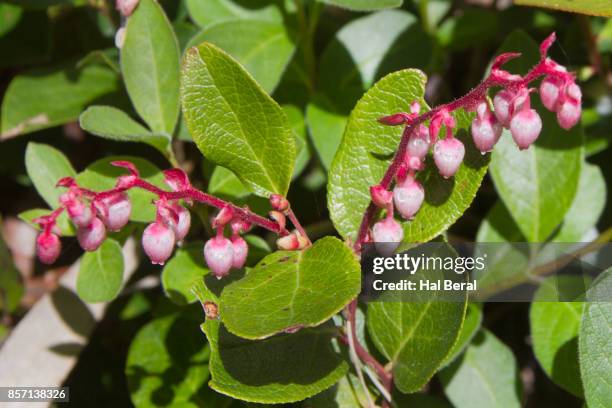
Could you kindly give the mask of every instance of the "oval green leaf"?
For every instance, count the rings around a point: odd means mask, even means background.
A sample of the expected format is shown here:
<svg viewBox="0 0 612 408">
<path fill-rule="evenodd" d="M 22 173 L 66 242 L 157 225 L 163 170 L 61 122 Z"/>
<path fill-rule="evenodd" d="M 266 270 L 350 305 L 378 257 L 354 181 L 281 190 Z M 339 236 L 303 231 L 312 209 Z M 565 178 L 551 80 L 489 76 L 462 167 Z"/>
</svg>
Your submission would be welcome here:
<svg viewBox="0 0 612 408">
<path fill-rule="evenodd" d="M 198 322 L 181 314 L 174 313 L 154 320 L 143 327 L 137 334 L 131 344 L 128 352 L 125 373 L 133 404 L 138 407 L 177 406 L 188 408 L 208 406 L 217 407 L 208 400 L 211 396 L 206 384 L 210 376 L 208 366 L 210 349 L 198 331 Z"/>
<path fill-rule="evenodd" d="M 283 17 L 279 5 L 279 1 L 257 0 L 250 0 L 248 8 L 244 6 L 236 0 L 186 0 L 186 5 L 190 16 L 196 23 L 202 27 L 206 27 L 212 24 L 216 24 L 231 20 L 260 20 L 267 21 L 282 22 Z"/>
<path fill-rule="evenodd" d="M 86 252 L 81 261 L 77 282 L 77 292 L 80 298 L 89 303 L 107 302 L 115 298 L 121 289 L 124 270 L 124 260 L 121 246 L 115 241 L 111 239 L 107 239 L 98 249 L 92 252 Z"/>
<path fill-rule="evenodd" d="M 331 318 L 359 293 L 361 286 L 360 266 L 350 248 L 335 237 L 326 237 L 316 242 L 310 247 L 302 251 L 278 251 L 266 257 L 242 279 L 227 286 L 222 293 L 220 301 L 220 314 L 227 329 L 238 336 L 249 339 L 262 339 L 283 331 L 299 328 L 316 326 Z"/>
<path fill-rule="evenodd" d="M 601 170 L 598 166 L 583 162 L 577 192 L 571 205 L 565 216 L 561 227 L 552 240 L 558 242 L 582 242 L 586 233 L 590 230 L 595 227 L 605 207 L 607 195 L 607 185 Z"/>
<path fill-rule="evenodd" d="M 195 294 L 191 290 L 194 284 L 202 280 L 209 272 L 204 262 L 203 252 L 204 242 L 193 242 L 177 250 L 172 259 L 164 266 L 161 277 L 162 281 L 162 285 L 166 296 L 179 305 L 183 305 L 195 302 L 196 298 Z"/>
<path fill-rule="evenodd" d="M 535 295 L 529 314 L 534 353 L 538 361 L 545 372 L 554 382 L 573 394 L 582 398 L 582 389 L 578 357 L 578 337 L 584 302 L 574 301 L 580 297 L 584 297 L 585 289 L 585 284 L 581 277 L 573 276 L 555 276 L 544 280 Z M 560 302 L 552 301 L 559 298 Z"/>
<path fill-rule="evenodd" d="M 241 400 L 259 403 L 287 403 L 299 401 L 320 393 L 338 382 L 348 371 L 348 363 L 341 359 L 340 355 L 333 350 L 331 342 L 336 329 L 331 325 L 325 325 L 317 328 L 305 329 L 290 335 L 282 335 L 268 339 L 255 341 L 243 339 L 232 334 L 217 320 L 207 320 L 202 326 L 211 347 L 210 370 L 212 377 L 209 386 L 219 392 Z"/>
<path fill-rule="evenodd" d="M 473 303 L 469 303 L 467 308 L 465 317 L 457 340 L 446 359 L 441 366 L 445 366 L 453 362 L 466 348 L 481 327 L 483 315 L 481 304 Z"/>
<path fill-rule="evenodd" d="M 91 106 L 79 116 L 79 123 L 82 129 L 95 135 L 108 139 L 118 141 L 147 143 L 158 150 L 163 154 L 167 156 L 170 142 L 170 138 L 165 135 L 155 135 L 124 112 L 116 108 L 109 106 Z"/>
<path fill-rule="evenodd" d="M 233 171 L 249 189 L 258 195 L 267 196 L 273 193 L 286 195 L 295 163 L 296 150 L 292 132 L 286 115 L 275 101 L 266 94 L 241 65 L 223 51 L 208 42 L 187 50 L 183 65 L 182 90 L 183 111 L 188 129 L 198 147 L 206 158 Z"/>
<path fill-rule="evenodd" d="M 163 10 L 156 0 L 140 0 L 138 6 L 127 22 L 124 43 L 121 49 L 121 67 L 125 84 L 131 100 L 137 112 L 153 131 L 172 135 L 178 119 L 179 109 L 179 66 L 180 52 L 177 40 L 171 25 Z"/>
<path fill-rule="evenodd" d="M 517 363 L 511 350 L 491 333 L 483 328 L 474 338 L 461 358 L 439 373 L 444 389 L 445 394 L 456 408 L 487 407 L 494 408 L 521 408 L 520 385 Z"/>
<path fill-rule="evenodd" d="M 119 81 L 116 73 L 108 68 L 97 65 L 89 65 L 79 69 L 70 66 L 66 68 L 38 70 L 24 73 L 13 78 L 3 97 L 1 117 L 1 132 L 0 139 L 5 139 L 74 121 L 88 104 L 102 97 L 115 92 L 119 89 Z"/>
<path fill-rule="evenodd" d="M 276 22 L 252 20 L 232 20 L 209 26 L 190 40 L 188 46 L 196 46 L 205 41 L 215 45 L 222 49 L 238 61 L 253 77 L 267 93 L 272 93 L 278 84 L 295 50 L 295 44 L 286 26 L 281 22 Z"/>
<path fill-rule="evenodd" d="M 612 4 L 607 0 L 583 0 L 579 1 L 569 0 L 516 0 L 516 4 L 521 5 L 547 8 L 564 11 L 584 14 L 597 16 L 612 17 Z"/>
<path fill-rule="evenodd" d="M 399 7 L 403 4 L 403 0 L 318 0 L 320 2 L 351 10 L 360 11 L 369 11 L 382 9 L 389 8 L 394 8 Z"/>
<path fill-rule="evenodd" d="M 389 165 L 401 138 L 402 128 L 379 124 L 377 119 L 394 112 L 409 111 L 409 105 L 414 101 L 420 102 L 422 106 L 427 107 L 423 97 L 426 78 L 421 71 L 410 69 L 389 74 L 374 85 L 358 102 L 349 119 L 342 142 L 332 164 L 328 185 L 328 205 L 332 222 L 343 237 L 355 239 L 364 212 L 370 201 L 369 187 L 378 183 Z M 449 179 L 444 179 L 439 175 L 431 157 L 426 161 L 426 170 L 419 173 L 419 178 L 423 183 L 425 191 L 425 201 L 413 221 L 403 223 L 405 242 L 425 242 L 440 234 L 459 218 L 472 202 L 486 172 L 489 156 L 479 154 L 467 134 L 462 131 L 457 136 L 466 144 L 466 157 L 456 175 Z M 464 122 L 464 118 L 458 116 L 460 122 Z"/>
<path fill-rule="evenodd" d="M 76 172 L 64 154 L 58 150 L 48 145 L 31 142 L 27 145 L 25 156 L 25 164 L 28 175 L 37 191 L 52 209 L 59 206 L 59 197 L 64 191 L 64 189 L 55 187 L 57 182 L 64 177 L 74 177 Z"/>
<path fill-rule="evenodd" d="M 612 370 L 612 363 L 610 359 L 612 352 L 612 345 L 610 331 L 612 324 L 612 304 L 609 299 L 612 292 L 612 267 L 603 272 L 593 284 L 587 296 L 594 300 L 600 300 L 587 303 L 582 316 L 579 338 L 579 349 L 580 369 L 586 402 L 589 408 L 606 408 L 612 406 L 612 393 L 610 387 L 610 374 Z"/>
</svg>

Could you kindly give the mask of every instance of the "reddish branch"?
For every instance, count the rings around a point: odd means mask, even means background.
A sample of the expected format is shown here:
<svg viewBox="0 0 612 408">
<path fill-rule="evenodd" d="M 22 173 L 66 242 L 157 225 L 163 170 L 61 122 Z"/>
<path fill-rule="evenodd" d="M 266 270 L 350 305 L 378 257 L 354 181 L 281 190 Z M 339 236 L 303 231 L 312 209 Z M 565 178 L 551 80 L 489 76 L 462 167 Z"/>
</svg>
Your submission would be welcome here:
<svg viewBox="0 0 612 408">
<path fill-rule="evenodd" d="M 258 226 L 282 236 L 289 233 L 286 229 L 275 222 L 259 215 L 246 208 L 239 207 L 231 203 L 201 191 L 191 186 L 185 174 L 182 182 L 177 187 L 177 191 L 166 191 L 142 179 L 133 164 L 125 162 L 111 162 L 112 165 L 128 169 L 131 174 L 119 177 L 116 185 L 113 189 L 97 192 L 79 187 L 82 192 L 90 198 L 100 200 L 134 188 L 139 188 L 155 194 L 161 199 L 170 200 L 182 199 L 195 201 L 219 209 L 229 208 L 233 211 L 234 217 Z M 58 216 L 63 212 L 64 208 L 60 207 L 48 215 L 40 218 L 43 228 L 50 230 Z M 68 177 L 59 181 L 58 186 L 70 187 L 77 184 L 73 178 Z M 177 169 L 172 169 L 164 172 L 168 180 L 183 172 Z M 297 219 L 291 219 L 297 223 Z"/>
<path fill-rule="evenodd" d="M 405 119 L 399 123 L 405 125 L 398 148 L 392 161 L 379 184 L 383 189 L 388 189 L 396 176 L 406 153 L 407 146 L 414 129 L 420 124 L 443 112 L 450 113 L 462 108 L 466 110 L 473 110 L 476 105 L 485 98 L 489 89 L 493 87 L 501 87 L 509 89 L 518 89 L 541 77 L 554 72 L 558 75 L 557 64 L 547 58 L 548 50 L 556 38 L 553 32 L 540 46 L 541 60 L 523 77 L 509 73 L 500 68 L 507 62 L 520 56 L 520 53 L 505 53 L 497 57 L 494 61 L 489 76 L 475 88 L 465 95 L 449 103 L 441 105 L 421 115 L 401 114 L 391 115 L 396 118 L 401 116 Z M 362 219 L 355 245 L 355 250 L 360 251 L 361 245 L 365 242 L 369 229 L 378 209 L 374 203 L 370 201 Z"/>
<path fill-rule="evenodd" d="M 519 57 L 521 53 L 506 53 L 499 56 L 493 61 L 491 72 L 481 83 L 465 95 L 449 103 L 441 105 L 423 114 L 418 115 L 418 107 L 411 107 L 412 113 L 397 113 L 380 119 L 380 122 L 389 125 L 405 125 L 398 148 L 390 165 L 378 185 L 374 186 L 375 191 L 387 191 L 402 170 L 402 163 L 405 159 L 409 142 L 419 125 L 429 120 L 435 121 L 461 108 L 471 112 L 485 99 L 490 88 L 499 87 L 512 91 L 521 89 L 540 77 L 552 74 L 573 78 L 573 74 L 559 71 L 559 65 L 547 57 L 547 52 L 556 38 L 553 32 L 540 46 L 540 61 L 523 77 L 513 74 L 501 69 L 504 64 L 513 59 Z M 384 387 L 391 393 L 393 379 L 392 374 L 365 349 L 358 341 L 355 330 L 356 326 L 356 311 L 358 304 L 358 299 L 354 299 L 346 308 L 346 315 L 354 342 L 353 346 L 358 357 L 375 371 Z M 368 241 L 370 228 L 379 209 L 385 207 L 370 201 L 364 214 L 362 220 L 354 246 L 355 253 L 360 253 L 362 244 Z M 387 400 L 382 403 L 388 406 Z"/>
</svg>

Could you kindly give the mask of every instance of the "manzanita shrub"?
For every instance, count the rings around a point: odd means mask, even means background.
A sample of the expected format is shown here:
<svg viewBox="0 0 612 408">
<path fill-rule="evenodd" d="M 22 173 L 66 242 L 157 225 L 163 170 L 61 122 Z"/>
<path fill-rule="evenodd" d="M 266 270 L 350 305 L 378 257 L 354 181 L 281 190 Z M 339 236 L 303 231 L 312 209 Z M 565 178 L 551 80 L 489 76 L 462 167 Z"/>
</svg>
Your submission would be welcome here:
<svg viewBox="0 0 612 408">
<path fill-rule="evenodd" d="M 595 66 L 589 73 L 568 70 L 552 24 L 538 28 L 539 46 L 523 31 L 512 31 L 495 53 L 487 42 L 488 32 L 462 39 L 460 27 L 479 25 L 502 12 L 481 8 L 453 9 L 443 1 L 418 1 L 402 7 L 402 0 L 241 1 L 227 0 L 187 0 L 172 5 L 154 0 L 119 0 L 96 5 L 110 48 L 92 52 L 77 64 L 78 76 L 15 76 L 5 94 L 2 107 L 2 138 L 12 138 L 78 119 L 79 131 L 114 141 L 149 145 L 142 155 L 126 155 L 120 142 L 79 173 L 57 148 L 30 141 L 24 157 L 29 178 L 51 209 L 29 210 L 19 216 L 38 229 L 35 252 L 43 265 L 57 265 L 76 241 L 83 251 L 76 290 L 84 302 L 129 301 L 123 312 L 139 308 L 138 280 L 144 275 L 160 276 L 163 297 L 153 293 L 155 307 L 144 306 L 149 316 L 131 339 L 124 370 L 132 403 L 137 406 L 238 406 L 243 403 L 290 404 L 307 407 L 515 407 L 566 400 L 591 407 L 611 407 L 609 303 L 536 302 L 560 287 L 571 291 L 579 282 L 566 275 L 544 278 L 529 312 L 530 343 L 538 365 L 518 360 L 493 320 L 466 294 L 455 303 L 436 300 L 363 302 L 360 260 L 369 243 L 385 256 L 430 241 L 448 242 L 461 222 L 480 189 L 491 195 L 488 169 L 500 198 L 466 236 L 479 242 L 590 242 L 604 208 L 606 184 L 600 168 L 585 161 L 585 144 L 591 155 L 608 147 L 588 147 L 581 122 L 595 123 L 592 96 L 581 83 L 610 86 L 601 49 L 588 49 Z M 512 287 L 544 272 L 529 255 L 509 245 L 502 257 L 490 259 L 480 283 L 491 290 Z M 490 51 L 472 70 L 464 93 L 439 83 L 457 81 L 468 69 L 443 74 L 444 53 L 465 52 L 471 42 Z M 124 278 L 126 256 L 144 259 L 135 275 Z M 39 88 L 68 90 L 64 101 L 57 95 L 28 99 Z M 441 86 L 454 96 L 446 103 L 431 103 Z M 606 291 L 608 270 L 593 283 L 593 291 Z M 584 30 L 600 22 L 579 16 Z M 142 245 L 134 256 L 126 242 L 136 240 Z M 573 11 L 605 14 L 612 10 L 596 8 Z M 599 243 L 609 241 L 609 229 L 595 239 Z M 326 196 L 328 216 L 321 199 Z"/>
</svg>

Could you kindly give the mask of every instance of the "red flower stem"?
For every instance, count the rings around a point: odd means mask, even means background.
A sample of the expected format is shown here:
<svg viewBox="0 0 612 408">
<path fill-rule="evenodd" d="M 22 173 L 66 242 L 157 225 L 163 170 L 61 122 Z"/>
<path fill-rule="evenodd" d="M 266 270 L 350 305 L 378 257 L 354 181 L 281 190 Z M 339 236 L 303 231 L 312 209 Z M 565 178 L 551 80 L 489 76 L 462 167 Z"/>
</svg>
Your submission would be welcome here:
<svg viewBox="0 0 612 408">
<path fill-rule="evenodd" d="M 273 221 L 254 213 L 246 208 L 239 207 L 231 203 L 191 187 L 178 191 L 166 191 L 140 178 L 136 177 L 126 185 L 121 187 L 117 187 L 106 191 L 96 192 L 80 188 L 83 193 L 95 199 L 102 199 L 113 195 L 117 193 L 123 192 L 135 187 L 148 191 L 155 194 L 161 199 L 171 200 L 186 199 L 190 199 L 218 209 L 222 209 L 226 207 L 231 207 L 236 217 L 253 224 L 280 235 L 286 235 L 289 231 L 280 228 L 279 224 Z"/>
<path fill-rule="evenodd" d="M 355 351 L 360 360 L 374 369 L 386 390 L 391 394 L 392 388 L 392 374 L 387 371 L 382 364 L 375 359 L 359 342 L 356 331 L 356 312 L 358 304 L 357 297 L 347 307 L 347 320 L 350 320 L 351 333 L 353 340 Z"/>
<path fill-rule="evenodd" d="M 305 230 L 295 215 L 295 214 L 291 208 L 290 207 L 287 211 L 287 216 L 291 222 L 300 234 L 307 239 L 309 244 L 311 243 L 311 242 Z"/>
<path fill-rule="evenodd" d="M 391 163 L 380 182 L 379 185 L 388 190 L 398 171 L 406 152 L 409 141 L 415 127 L 431 118 L 435 115 L 443 111 L 452 112 L 460 108 L 470 109 L 484 99 L 489 89 L 493 87 L 499 87 L 515 89 L 526 85 L 544 75 L 551 74 L 560 74 L 553 71 L 544 55 L 539 63 L 534 66 L 524 77 L 513 77 L 503 78 L 493 70 L 485 80 L 465 95 L 449 103 L 440 105 L 412 119 L 406 124 L 397 150 Z M 364 213 L 356 241 L 354 247 L 356 251 L 360 250 L 361 245 L 366 237 L 369 228 L 377 212 L 378 208 L 371 200 Z"/>
</svg>

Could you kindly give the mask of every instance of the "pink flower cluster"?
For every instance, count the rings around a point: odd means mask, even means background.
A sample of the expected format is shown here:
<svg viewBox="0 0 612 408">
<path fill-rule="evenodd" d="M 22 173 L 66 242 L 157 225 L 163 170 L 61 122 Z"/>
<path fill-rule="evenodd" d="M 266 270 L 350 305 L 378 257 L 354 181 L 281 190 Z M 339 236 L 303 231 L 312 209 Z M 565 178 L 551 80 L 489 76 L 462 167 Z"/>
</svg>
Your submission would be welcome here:
<svg viewBox="0 0 612 408">
<path fill-rule="evenodd" d="M 156 209 L 155 221 L 145 227 L 142 237 L 142 247 L 153 264 L 163 265 L 171 256 L 175 246 L 180 245 L 188 233 L 191 226 L 190 211 L 181 204 L 181 200 L 190 205 L 195 200 L 221 209 L 211 223 L 217 234 L 205 243 L 204 257 L 213 274 L 219 279 L 228 274 L 232 268 L 243 268 L 248 254 L 248 245 L 241 235 L 247 232 L 254 223 L 281 235 L 277 243 L 281 249 L 291 250 L 304 248 L 310 242 L 297 232 L 289 233 L 285 227 L 289 204 L 286 199 L 278 195 L 272 195 L 270 201 L 274 210 L 270 212 L 271 221 L 252 213 L 246 208 L 239 208 L 193 188 L 186 174 L 180 169 L 164 170 L 165 181 L 172 191 L 164 191 L 140 178 L 139 172 L 131 162 L 117 161 L 110 164 L 127 169 L 130 174 L 119 177 L 114 188 L 108 191 L 95 192 L 82 187 L 71 177 L 61 179 L 56 186 L 68 188 L 59 198 L 60 207 L 49 214 L 33 220 L 42 228 L 37 240 L 37 251 L 39 259 L 46 264 L 54 263 L 61 251 L 61 242 L 56 224 L 58 216 L 65 210 L 77 230 L 77 240 L 85 251 L 93 251 L 100 247 L 109 231 L 118 231 L 129 222 L 132 206 L 126 192 L 133 187 L 141 188 L 156 194 L 159 198 L 154 202 Z M 231 226 L 231 235 L 226 239 L 224 232 L 227 225 Z"/>
<path fill-rule="evenodd" d="M 434 162 L 441 176 L 447 178 L 455 176 L 465 156 L 465 147 L 461 141 L 454 137 L 456 122 L 451 113 L 460 108 L 477 113 L 471 124 L 471 133 L 476 148 L 483 154 L 492 151 L 502 134 L 503 127 L 509 130 L 515 143 L 521 150 L 529 148 L 538 138 L 542 129 L 542 121 L 536 110 L 531 107 L 531 93 L 537 90 L 528 87 L 530 82 L 543 76 L 539 92 L 543 104 L 548 110 L 555 112 L 560 126 L 567 130 L 577 124 L 581 115 L 581 90 L 575 82 L 575 76 L 546 55 L 555 38 L 554 33 L 540 45 L 541 61 L 524 77 L 502 70 L 500 66 L 521 54 L 511 53 L 503 54 L 496 58 L 489 77 L 465 96 L 420 115 L 420 103 L 413 102 L 409 113 L 399 113 L 378 119 L 381 123 L 392 126 L 406 125 L 399 151 L 381 183 L 370 188 L 371 200 L 377 208 L 385 209 L 387 213 L 384 219 L 374 224 L 370 231 L 361 228 L 358 242 L 374 241 L 381 253 L 393 253 L 403 238 L 403 228 L 394 218 L 394 209 L 406 220 L 412 220 L 421 207 L 425 198 L 425 191 L 422 185 L 416 178 L 416 173 L 424 169 L 426 157 L 431 147 Z M 502 87 L 493 98 L 493 111 L 486 95 L 490 87 Z M 372 213 L 371 208 L 366 211 L 364 223 L 370 220 Z M 388 187 L 394 178 L 396 185 L 390 192 Z M 438 138 L 443 126 L 445 130 L 445 138 Z M 429 127 L 423 123 L 429 119 Z"/>
</svg>

